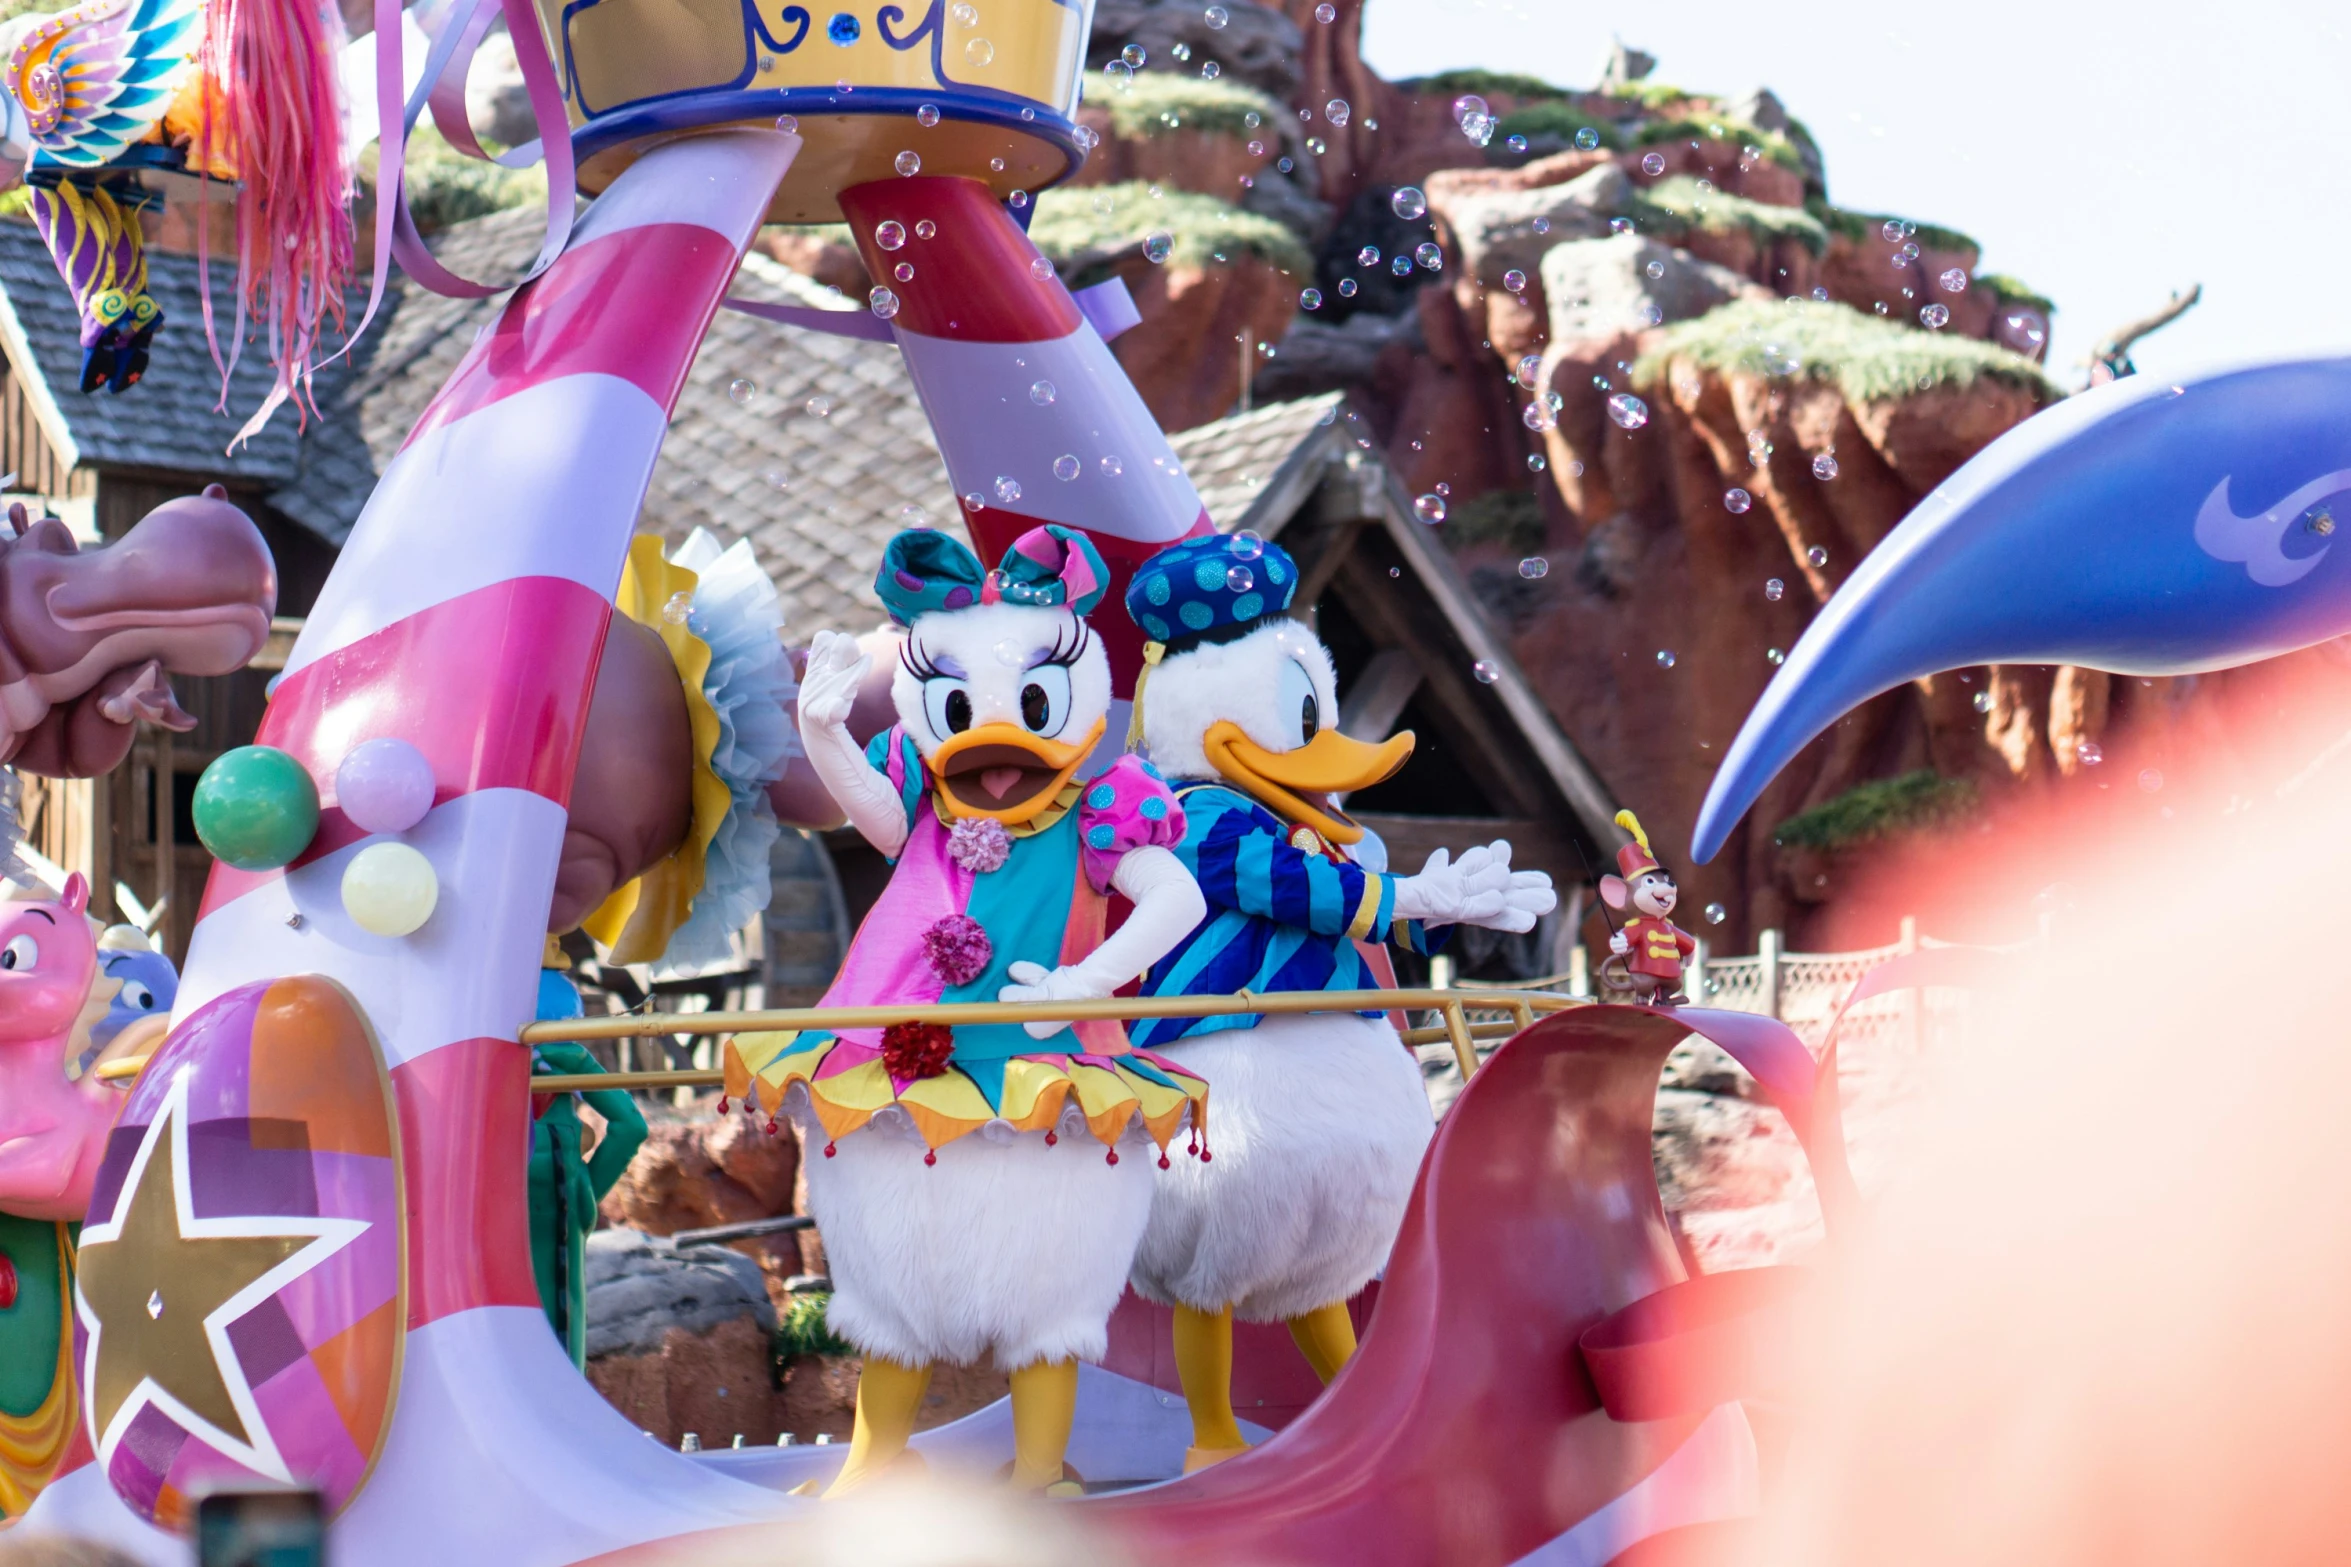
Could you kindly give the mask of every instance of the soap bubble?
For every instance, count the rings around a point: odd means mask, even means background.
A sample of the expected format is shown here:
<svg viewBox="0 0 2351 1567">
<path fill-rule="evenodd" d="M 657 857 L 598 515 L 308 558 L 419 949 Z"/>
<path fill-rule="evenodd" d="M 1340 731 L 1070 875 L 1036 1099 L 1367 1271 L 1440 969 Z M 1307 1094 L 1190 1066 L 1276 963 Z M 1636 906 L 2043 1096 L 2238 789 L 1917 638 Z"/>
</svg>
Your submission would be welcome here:
<svg viewBox="0 0 2351 1567">
<path fill-rule="evenodd" d="M 1351 106 L 1345 99 L 1335 98 L 1326 103 L 1324 110 L 1325 116 L 1329 123 L 1335 127 L 1345 127 L 1349 122 L 1351 115 Z"/>
<path fill-rule="evenodd" d="M 991 43 L 985 38 L 974 38 L 965 43 L 964 56 L 967 64 L 977 67 L 983 67 L 992 62 L 995 52 Z"/>
<path fill-rule="evenodd" d="M 1644 265 L 1644 272 L 1647 277 L 1653 280 L 1663 279 L 1665 268 L 1661 260 L 1652 259 Z"/>
<path fill-rule="evenodd" d="M 897 251 L 906 243 L 907 231 L 901 223 L 895 220 L 887 220 L 877 226 L 874 232 L 875 244 L 884 251 Z"/>
<path fill-rule="evenodd" d="M 2164 786 L 2164 776 L 2160 770 L 2151 767 L 2142 770 L 2138 775 L 2137 782 L 2142 790 L 2151 793 L 2158 791 Z"/>
<path fill-rule="evenodd" d="M 1589 151 L 1599 147 L 1600 138 L 1596 129 L 1587 126 L 1578 129 L 1573 137 L 1574 146 L 1579 150 Z"/>
<path fill-rule="evenodd" d="M 1366 266 L 1374 266 L 1378 264 L 1381 258 L 1381 253 L 1376 246 L 1365 245 L 1358 251 L 1356 259 L 1359 265 Z"/>
<path fill-rule="evenodd" d="M 899 151 L 894 160 L 894 166 L 898 175 L 910 177 L 919 173 L 922 166 L 921 157 L 911 149 Z"/>
<path fill-rule="evenodd" d="M 1311 155 L 1322 156 L 1328 151 L 1328 144 L 1320 137 L 1309 137 L 1305 145 Z"/>
<path fill-rule="evenodd" d="M 1255 574 L 1245 565 L 1236 564 L 1229 567 L 1225 575 L 1225 583 L 1228 589 L 1236 593 L 1247 593 L 1255 584 Z"/>
<path fill-rule="evenodd" d="M 1548 431 L 1556 427 L 1556 416 L 1546 401 L 1539 399 L 1527 404 L 1522 411 L 1522 422 L 1528 429 L 1539 433 Z"/>
<path fill-rule="evenodd" d="M 1881 238 L 1891 244 L 1897 244 L 1905 238 L 1905 225 L 1901 219 L 1887 219 L 1881 225 Z"/>
<path fill-rule="evenodd" d="M 1051 259 L 1042 255 L 1033 258 L 1029 265 L 1029 270 L 1033 278 L 1040 282 L 1052 280 L 1057 272 Z"/>
<path fill-rule="evenodd" d="M 1400 254 L 1391 259 L 1390 270 L 1393 275 L 1399 278 L 1409 276 L 1413 269 L 1412 259 L 1408 256 Z"/>
<path fill-rule="evenodd" d="M 1538 384 L 1541 367 L 1541 356 L 1537 353 L 1529 353 L 1522 356 L 1515 365 L 1514 378 L 1518 384 L 1531 390 Z"/>
<path fill-rule="evenodd" d="M 2016 312 L 2006 318 L 2006 326 L 2030 347 L 2037 348 L 2045 338 L 2046 330 L 2038 315 L 2028 312 Z"/>
<path fill-rule="evenodd" d="M 995 479 L 993 487 L 995 496 L 999 503 L 1008 505 L 1022 499 L 1022 486 L 1013 477 L 1000 475 Z"/>
<path fill-rule="evenodd" d="M 1326 25 L 1334 23 L 1337 15 L 1336 7 L 1327 0 L 1318 5 L 1313 13 L 1317 22 Z"/>
<path fill-rule="evenodd" d="M 804 403 L 804 411 L 811 417 L 823 418 L 829 415 L 833 407 L 831 397 L 821 394 L 810 396 Z"/>
<path fill-rule="evenodd" d="M 1075 455 L 1065 454 L 1055 459 L 1052 470 L 1056 478 L 1064 482 L 1073 482 L 1078 478 L 1082 470 L 1082 464 Z"/>
<path fill-rule="evenodd" d="M 1413 186 L 1404 186 L 1397 189 L 1390 198 L 1391 209 L 1395 216 L 1407 222 L 1415 221 L 1423 217 L 1428 209 L 1425 195 L 1420 188 Z"/>
<path fill-rule="evenodd" d="M 1768 663 L 1774 666 L 1783 665 L 1785 658 L 1785 653 L 1777 647 L 1767 648 L 1765 656 Z"/>
<path fill-rule="evenodd" d="M 1513 153 L 1525 153 L 1529 148 L 1530 144 L 1527 138 L 1522 135 L 1514 134 L 1506 138 L 1505 144 Z"/>
<path fill-rule="evenodd" d="M 1311 311 L 1319 308 L 1323 302 L 1323 296 L 1319 290 L 1311 286 L 1302 290 L 1299 297 L 1299 304 L 1302 309 Z"/>
<path fill-rule="evenodd" d="M 935 237 L 937 230 L 936 224 L 932 220 L 922 219 L 915 224 L 914 233 L 917 239 L 928 240 Z"/>
<path fill-rule="evenodd" d="M 774 123 L 775 129 L 786 134 L 796 134 L 798 129 L 798 122 L 796 116 L 787 114 L 777 117 Z"/>
<path fill-rule="evenodd" d="M 1538 216 L 1532 220 L 1530 226 L 1536 235 L 1546 235 L 1550 232 L 1551 222 L 1548 217 Z"/>
<path fill-rule="evenodd" d="M 1355 279 L 1351 277 L 1341 279 L 1337 286 L 1337 291 L 1342 298 L 1353 298 L 1358 291 L 1358 285 Z"/>
<path fill-rule="evenodd" d="M 1783 598 L 1785 591 L 1785 585 L 1783 580 L 1775 577 L 1767 580 L 1763 591 L 1767 601 L 1778 602 Z"/>
<path fill-rule="evenodd" d="M 1806 558 L 1810 564 L 1816 568 L 1822 568 L 1828 564 L 1829 554 L 1825 548 L 1820 546 L 1814 546 L 1807 550 Z"/>
<path fill-rule="evenodd" d="M 884 320 L 892 319 L 899 311 L 901 302 L 898 296 L 886 286 L 876 286 L 869 292 L 869 308 L 874 316 Z M 822 398 L 810 398 L 808 406 L 810 412 L 820 415 L 829 409 L 829 401 Z M 826 403 L 826 410 L 821 410 L 815 406 L 819 403 Z"/>
<path fill-rule="evenodd" d="M 1678 662 L 1676 653 L 1669 649 L 1659 649 L 1655 655 L 1655 660 L 1659 667 L 1670 669 Z"/>
<path fill-rule="evenodd" d="M 1741 487 L 1734 486 L 1724 491 L 1723 502 L 1726 510 L 1734 514 L 1743 514 L 1751 508 L 1752 499 L 1748 491 Z"/>
<path fill-rule="evenodd" d="M 1622 428 L 1629 430 L 1640 428 L 1648 422 L 1649 415 L 1647 406 L 1643 400 L 1628 393 L 1619 393 L 1608 399 L 1607 409 L 1612 421 Z"/>
<path fill-rule="evenodd" d="M 1549 569 L 1549 561 L 1545 558 L 1538 555 L 1520 559 L 1517 567 L 1518 573 L 1523 579 L 1538 580 L 1546 576 Z"/>
<path fill-rule="evenodd" d="M 1057 387 L 1049 380 L 1041 379 L 1032 383 L 1028 391 L 1029 400 L 1034 404 L 1041 407 L 1053 405 L 1057 398 Z"/>
<path fill-rule="evenodd" d="M 957 25 L 967 27 L 976 25 L 979 19 L 979 14 L 976 8 L 966 0 L 960 0 L 951 9 L 950 15 Z"/>
<path fill-rule="evenodd" d="M 915 116 L 917 123 L 925 128 L 934 127 L 939 122 L 940 112 L 935 105 L 926 103 L 919 106 Z"/>
<path fill-rule="evenodd" d="M 1128 43 L 1121 49 L 1119 57 L 1130 69 L 1140 70 L 1147 62 L 1147 51 L 1140 44 Z"/>
<path fill-rule="evenodd" d="M 1160 264 L 1167 261 L 1173 250 L 1173 235 L 1165 230 L 1155 230 L 1148 234 L 1144 242 L 1144 254 L 1151 263 Z"/>
<path fill-rule="evenodd" d="M 1837 461 L 1832 454 L 1822 453 L 1814 456 L 1811 463 L 1811 470 L 1816 479 L 1825 481 L 1836 479 L 1840 470 Z"/>
<path fill-rule="evenodd" d="M 1666 167 L 1666 160 L 1661 153 L 1653 151 L 1643 156 L 1641 166 L 1644 172 L 1652 176 L 1662 175 Z"/>
<path fill-rule="evenodd" d="M 1421 267 L 1432 271 L 1441 270 L 1443 263 L 1443 251 L 1434 241 L 1424 241 L 1415 248 L 1414 258 Z"/>
<path fill-rule="evenodd" d="M 1990 713 L 1994 705 L 1994 699 L 1992 693 L 1988 690 L 1976 692 L 1972 698 L 1973 709 L 1978 713 Z"/>
<path fill-rule="evenodd" d="M 2077 741 L 2074 750 L 2076 760 L 2083 766 L 2097 766 L 2103 762 L 2103 749 L 2097 742 L 2089 740 Z"/>
<path fill-rule="evenodd" d="M 1721 902 L 1712 902 L 1705 906 L 1704 913 L 1705 917 L 1710 924 L 1721 924 L 1727 919 L 1728 910 Z"/>
<path fill-rule="evenodd" d="M 1523 292 L 1527 285 L 1528 280 L 1523 270 L 1511 269 L 1504 273 L 1502 280 L 1505 289 L 1515 294 Z"/>
<path fill-rule="evenodd" d="M 1028 192 L 1023 189 L 1016 189 L 1010 192 L 1006 199 L 1007 205 L 1016 211 L 1025 209 L 1029 204 L 1030 198 Z M 1032 263 L 1032 272 L 1035 264 Z"/>
<path fill-rule="evenodd" d="M 1617 217 L 1610 220 L 1609 227 L 1611 234 L 1620 235 L 1634 233 L 1635 226 L 1631 218 Z"/>
<path fill-rule="evenodd" d="M 1414 503 L 1415 514 L 1425 523 L 1434 524 L 1443 522 L 1447 514 L 1447 506 L 1444 498 L 1434 493 L 1425 493 L 1417 498 Z"/>
<path fill-rule="evenodd" d="M 966 510 L 977 513 L 986 509 L 986 499 L 981 492 L 976 490 L 965 493 L 961 498 L 962 504 Z"/>
<path fill-rule="evenodd" d="M 1938 282 L 1945 291 L 1955 293 L 1962 293 L 1966 291 L 1969 282 L 1968 275 L 1964 269 L 1955 267 L 1946 270 L 1939 275 Z"/>
<path fill-rule="evenodd" d="M 1499 679 L 1500 673 L 1499 665 L 1490 660 L 1479 660 L 1472 664 L 1473 675 L 1481 684 L 1492 685 Z"/>
<path fill-rule="evenodd" d="M 1099 468 L 1104 476 L 1114 478 L 1123 476 L 1123 463 L 1116 455 L 1106 455 L 1099 460 Z"/>
<path fill-rule="evenodd" d="M 1228 25 L 1230 18 L 1229 10 L 1222 4 L 1212 4 L 1205 9 L 1204 18 L 1207 26 L 1212 30 L 1222 30 Z"/>
<path fill-rule="evenodd" d="M 1458 125 L 1474 117 L 1488 115 L 1491 106 L 1480 96 L 1473 93 L 1457 96 L 1452 105 L 1452 115 Z"/>
<path fill-rule="evenodd" d="M 1229 542 L 1229 553 L 1239 560 L 1255 560 L 1262 557 L 1265 547 L 1265 540 L 1255 530 L 1243 529 L 1232 535 Z"/>
<path fill-rule="evenodd" d="M 1547 468 L 1547 460 L 1542 453 L 1529 454 L 1526 460 L 1526 465 L 1530 472 L 1541 473 Z"/>
<path fill-rule="evenodd" d="M 1950 313 L 1946 306 L 1938 302 L 1927 305 L 1920 310 L 1919 315 L 1922 324 L 1933 330 L 1939 330 L 1949 323 Z"/>
<path fill-rule="evenodd" d="M 747 378 L 738 377 L 729 382 L 728 393 L 730 400 L 739 406 L 747 406 L 758 394 L 758 387 L 755 382 Z"/>
<path fill-rule="evenodd" d="M 893 275 L 900 282 L 911 282 L 915 275 L 915 269 L 910 262 L 900 262 L 893 269 Z"/>
</svg>

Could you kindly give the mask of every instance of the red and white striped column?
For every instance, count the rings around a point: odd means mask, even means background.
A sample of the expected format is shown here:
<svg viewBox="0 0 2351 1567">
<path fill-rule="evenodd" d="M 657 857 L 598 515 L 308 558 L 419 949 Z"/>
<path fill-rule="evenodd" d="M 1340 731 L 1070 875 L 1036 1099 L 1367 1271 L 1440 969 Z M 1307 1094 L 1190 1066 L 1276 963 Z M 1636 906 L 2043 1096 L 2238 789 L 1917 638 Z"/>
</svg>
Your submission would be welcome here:
<svg viewBox="0 0 2351 1567">
<path fill-rule="evenodd" d="M 1142 636 L 1117 606 L 1135 566 L 1175 541 L 1211 530 L 1205 508 L 1159 426 L 1110 350 L 1024 232 L 983 183 L 970 178 L 917 176 L 865 184 L 843 192 L 840 201 L 871 276 L 900 299 L 893 327 L 956 488 L 977 553 L 991 568 L 1018 535 L 1044 522 L 1085 531 L 1101 552 L 1113 575 L 1109 596 L 1093 623 L 1110 654 L 1116 696 L 1129 697 L 1140 662 Z M 1109 726 L 1112 741 L 1124 737 L 1123 711 Z"/>
<path fill-rule="evenodd" d="M 327 807 L 316 843 L 289 869 L 259 875 L 217 868 L 205 894 L 178 1003 L 181 1017 L 246 981 L 317 972 L 345 985 L 375 1027 L 400 1101 L 408 1206 L 409 1328 L 397 1414 L 376 1472 L 336 1528 L 335 1557 L 347 1567 L 453 1561 L 551 1567 L 654 1538 L 776 1515 L 782 1499 L 678 1458 L 631 1427 L 573 1369 L 540 1312 L 524 1225 L 528 1063 L 515 1032 L 529 1018 L 577 753 L 618 578 L 672 410 L 710 320 L 800 140 L 778 132 L 737 130 L 674 141 L 648 152 L 590 209 L 555 266 L 517 294 L 473 346 L 386 471 L 311 614 L 257 737 L 306 763 Z M 417 744 L 436 766 L 437 803 L 405 839 L 431 858 L 442 888 L 434 916 L 413 936 L 392 940 L 362 932 L 342 910 L 339 879 L 366 837 L 333 804 L 335 769 L 355 744 L 389 734 Z M 67 1483 L 104 1483 L 92 1468 Z"/>
</svg>

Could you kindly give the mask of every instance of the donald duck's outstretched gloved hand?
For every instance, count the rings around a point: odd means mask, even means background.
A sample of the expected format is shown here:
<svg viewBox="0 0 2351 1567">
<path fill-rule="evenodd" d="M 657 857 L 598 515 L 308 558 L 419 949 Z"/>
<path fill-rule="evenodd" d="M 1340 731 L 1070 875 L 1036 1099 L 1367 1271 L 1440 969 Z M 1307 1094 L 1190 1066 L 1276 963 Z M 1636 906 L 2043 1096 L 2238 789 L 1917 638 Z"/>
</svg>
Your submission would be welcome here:
<svg viewBox="0 0 2351 1567">
<path fill-rule="evenodd" d="M 1558 900 L 1546 873 L 1510 870 L 1511 845 L 1502 839 L 1490 844 L 1469 848 L 1455 861 L 1442 847 L 1432 854 L 1418 875 L 1398 880 L 1395 889 L 1395 915 L 1433 925 L 1467 924 L 1519 934 L 1533 929 L 1539 917 L 1555 908 Z"/>
</svg>

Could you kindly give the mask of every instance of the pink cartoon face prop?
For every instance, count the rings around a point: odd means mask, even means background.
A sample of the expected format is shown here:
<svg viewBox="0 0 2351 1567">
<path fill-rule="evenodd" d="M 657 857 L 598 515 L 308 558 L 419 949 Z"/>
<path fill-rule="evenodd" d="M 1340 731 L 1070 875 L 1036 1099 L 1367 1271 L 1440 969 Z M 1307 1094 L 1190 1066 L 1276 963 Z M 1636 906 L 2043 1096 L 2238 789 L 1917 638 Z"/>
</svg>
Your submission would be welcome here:
<svg viewBox="0 0 2351 1567">
<path fill-rule="evenodd" d="M 96 970 L 96 944 L 87 916 L 88 884 L 77 872 L 57 900 L 0 902 L 0 1210 L 38 1219 L 78 1220 L 84 1216 L 107 1133 L 122 1096 L 96 1079 L 78 1059 L 74 1026 L 89 997 Z"/>
</svg>

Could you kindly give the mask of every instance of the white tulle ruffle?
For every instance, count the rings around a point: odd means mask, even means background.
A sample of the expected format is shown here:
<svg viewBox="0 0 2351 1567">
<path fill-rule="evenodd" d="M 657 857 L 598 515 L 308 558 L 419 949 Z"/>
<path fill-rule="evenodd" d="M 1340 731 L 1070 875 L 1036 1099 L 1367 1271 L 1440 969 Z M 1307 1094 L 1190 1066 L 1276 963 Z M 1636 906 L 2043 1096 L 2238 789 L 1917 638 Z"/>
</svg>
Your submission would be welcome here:
<svg viewBox="0 0 2351 1567">
<path fill-rule="evenodd" d="M 703 888 L 655 969 L 663 975 L 719 963 L 730 955 L 730 936 L 766 907 L 770 896 L 770 852 L 780 833 L 765 787 L 783 774 L 799 746 L 785 709 L 798 690 L 782 640 L 784 614 L 774 586 L 760 567 L 747 539 L 723 548 L 709 532 L 697 527 L 668 557 L 699 577 L 687 626 L 712 649 L 703 689 L 721 724 L 711 766 L 730 792 L 731 805 L 707 854 Z"/>
</svg>

